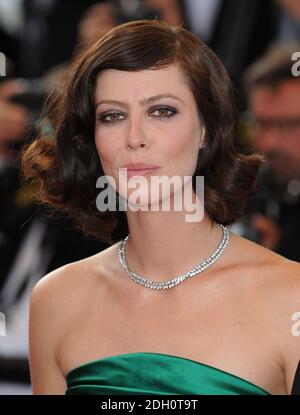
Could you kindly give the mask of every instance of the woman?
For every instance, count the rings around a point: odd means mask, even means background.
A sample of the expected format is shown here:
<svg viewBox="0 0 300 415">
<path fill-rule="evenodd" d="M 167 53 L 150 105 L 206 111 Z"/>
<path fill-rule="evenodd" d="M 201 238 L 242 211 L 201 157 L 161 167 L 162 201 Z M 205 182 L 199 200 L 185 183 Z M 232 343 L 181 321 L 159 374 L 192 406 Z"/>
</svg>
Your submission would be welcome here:
<svg viewBox="0 0 300 415">
<path fill-rule="evenodd" d="M 44 276 L 35 286 L 31 297 L 29 334 L 30 368 L 34 394 L 123 394 L 130 393 L 187 394 L 290 394 L 300 356 L 299 340 L 296 319 L 300 310 L 300 270 L 298 264 L 229 231 L 227 227 L 242 215 L 248 199 L 254 194 L 256 176 L 262 157 L 241 146 L 234 135 L 233 91 L 226 70 L 214 53 L 193 34 L 182 27 L 171 27 L 157 20 L 141 20 L 118 25 L 74 60 L 63 85 L 59 85 L 48 100 L 38 139 L 23 151 L 23 171 L 26 178 L 39 184 L 38 199 L 54 211 L 69 216 L 86 235 L 110 241 L 110 247 L 90 257 L 66 265 Z M 120 209 L 122 199 L 132 208 L 141 201 L 144 208 L 150 206 L 144 201 L 153 177 L 192 178 L 193 202 L 198 200 L 195 177 L 204 175 L 204 214 L 199 221 L 186 221 L 186 207 L 180 210 Z M 119 194 L 117 210 L 103 208 L 96 203 L 101 191 L 96 187 L 97 178 L 108 176 Z M 154 191 L 154 204 L 160 207 L 164 198 L 174 203 L 177 195 L 191 184 L 190 179 L 166 194 Z M 133 193 L 126 181 L 130 177 L 144 179 L 137 202 L 128 203 Z M 125 164 L 140 162 L 157 169 L 134 172 L 129 169 L 127 178 L 119 174 Z M 171 280 L 194 269 L 193 277 Z M 141 277 L 147 278 L 149 285 L 144 285 Z M 170 281 L 162 290 L 163 281 Z"/>
</svg>

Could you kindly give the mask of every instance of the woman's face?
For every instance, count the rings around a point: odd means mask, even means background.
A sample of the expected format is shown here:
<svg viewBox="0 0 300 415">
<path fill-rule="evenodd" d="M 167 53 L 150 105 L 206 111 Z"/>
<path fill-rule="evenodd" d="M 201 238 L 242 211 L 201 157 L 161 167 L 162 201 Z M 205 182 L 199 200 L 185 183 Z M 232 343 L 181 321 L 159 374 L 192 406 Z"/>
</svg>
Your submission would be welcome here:
<svg viewBox="0 0 300 415">
<path fill-rule="evenodd" d="M 128 163 L 143 163 L 160 167 L 153 171 L 152 175 L 172 177 L 179 176 L 184 184 L 184 176 L 193 176 L 196 168 L 198 152 L 203 143 L 204 131 L 197 112 L 196 102 L 192 93 L 188 86 L 181 77 L 181 73 L 177 66 L 173 65 L 163 69 L 137 71 L 133 72 L 107 69 L 101 73 L 97 80 L 95 94 L 96 119 L 95 130 L 95 142 L 105 175 L 112 176 L 116 184 L 116 189 L 122 197 L 127 191 L 127 197 L 136 189 L 128 187 L 128 181 L 119 180 L 120 175 L 124 174 L 119 168 Z M 140 194 L 149 194 L 151 175 L 146 175 L 145 179 L 148 186 L 140 186 Z M 158 192 L 155 196 L 157 202 L 166 196 Z M 178 190 L 175 185 L 168 196 Z M 163 96 L 171 94 L 175 97 Z M 154 99 L 158 95 L 162 96 Z"/>
</svg>

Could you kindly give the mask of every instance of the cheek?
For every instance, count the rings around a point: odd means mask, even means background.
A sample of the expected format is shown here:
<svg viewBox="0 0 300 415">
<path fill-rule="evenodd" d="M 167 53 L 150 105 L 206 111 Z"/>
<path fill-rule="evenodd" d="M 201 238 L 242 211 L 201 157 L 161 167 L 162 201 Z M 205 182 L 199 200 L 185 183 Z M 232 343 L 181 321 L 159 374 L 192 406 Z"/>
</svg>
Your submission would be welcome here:
<svg viewBox="0 0 300 415">
<path fill-rule="evenodd" d="M 172 131 L 167 133 L 166 139 L 162 141 L 164 146 L 169 153 L 175 156 L 190 153 L 191 149 L 194 148 L 196 144 L 194 136 L 195 136 L 194 130 L 183 128 L 180 125 L 178 128 L 172 129 Z M 187 126 L 187 123 L 183 125 Z"/>
<path fill-rule="evenodd" d="M 192 170 L 195 163 L 196 163 L 199 149 L 199 141 L 196 136 L 194 131 L 188 131 L 176 131 L 170 139 L 164 141 L 163 147 L 163 151 L 166 155 L 169 160 L 177 169 Z"/>
<path fill-rule="evenodd" d="M 114 157 L 116 153 L 116 145 L 114 141 L 110 138 L 102 134 L 96 133 L 95 136 L 95 143 L 98 154 L 101 161 L 103 165 L 113 162 Z"/>
</svg>

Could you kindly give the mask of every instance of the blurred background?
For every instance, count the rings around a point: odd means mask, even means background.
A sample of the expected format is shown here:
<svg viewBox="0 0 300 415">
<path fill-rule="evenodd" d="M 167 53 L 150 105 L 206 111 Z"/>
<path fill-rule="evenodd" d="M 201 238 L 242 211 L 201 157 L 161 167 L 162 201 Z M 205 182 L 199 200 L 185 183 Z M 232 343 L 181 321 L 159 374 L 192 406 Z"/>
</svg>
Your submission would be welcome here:
<svg viewBox="0 0 300 415">
<path fill-rule="evenodd" d="M 28 361 L 28 310 L 30 293 L 37 280 L 50 271 L 63 265 L 92 255 L 108 246 L 103 243 L 84 237 L 66 221 L 47 217 L 42 207 L 35 205 L 32 200 L 34 188 L 20 184 L 18 155 L 23 145 L 34 137 L 45 95 L 67 69 L 70 61 L 81 49 L 102 36 L 109 30 L 118 24 L 137 19 L 158 18 L 173 26 L 184 23 L 186 27 L 207 43 L 223 61 L 236 87 L 239 110 L 237 129 L 244 144 L 253 144 L 257 152 L 266 155 L 267 161 L 259 173 L 257 191 L 242 219 L 231 226 L 231 230 L 294 261 L 300 261 L 300 68 L 294 52 L 300 52 L 300 0 L 75 0 L 0 0 L 0 325 L 0 394 L 31 394 Z"/>
</svg>

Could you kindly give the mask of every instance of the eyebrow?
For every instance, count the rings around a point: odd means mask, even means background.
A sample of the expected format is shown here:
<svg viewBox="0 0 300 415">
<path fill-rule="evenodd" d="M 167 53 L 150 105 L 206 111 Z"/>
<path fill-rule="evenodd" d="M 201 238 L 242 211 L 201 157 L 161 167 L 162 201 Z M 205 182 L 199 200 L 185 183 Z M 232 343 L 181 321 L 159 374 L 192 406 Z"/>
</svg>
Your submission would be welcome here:
<svg viewBox="0 0 300 415">
<path fill-rule="evenodd" d="M 183 103 L 183 100 L 175 95 L 171 94 L 172 93 L 168 93 L 166 94 L 161 94 L 154 96 L 146 98 L 141 99 L 138 104 L 145 105 L 149 103 L 152 103 L 162 98 L 172 98 L 177 100 Z M 96 103 L 95 109 L 101 104 L 105 103 L 110 104 L 115 104 L 128 108 L 129 106 L 130 105 L 126 102 L 122 102 L 115 100 L 111 100 L 103 99 L 105 100 L 100 100 L 100 101 Z"/>
</svg>

